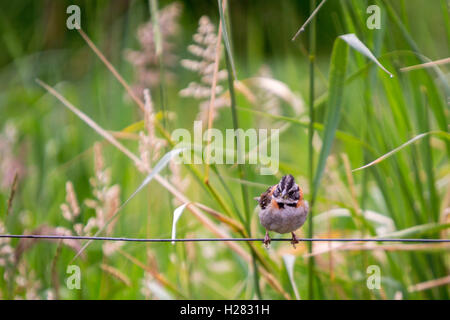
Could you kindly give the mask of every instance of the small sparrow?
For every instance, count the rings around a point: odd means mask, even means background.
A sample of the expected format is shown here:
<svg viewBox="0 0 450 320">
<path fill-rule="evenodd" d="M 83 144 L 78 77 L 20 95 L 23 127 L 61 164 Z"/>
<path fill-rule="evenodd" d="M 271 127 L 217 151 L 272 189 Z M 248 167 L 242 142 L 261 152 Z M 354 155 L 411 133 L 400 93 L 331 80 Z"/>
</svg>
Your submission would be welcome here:
<svg viewBox="0 0 450 320">
<path fill-rule="evenodd" d="M 287 175 L 282 177 L 279 183 L 270 187 L 257 199 L 261 209 L 259 213 L 260 222 L 266 230 L 264 244 L 267 248 L 271 241 L 269 235 L 269 231 L 274 231 L 281 234 L 290 232 L 293 235 L 291 243 L 295 249 L 295 244 L 299 242 L 294 232 L 304 224 L 308 213 L 308 202 L 303 199 L 303 194 L 302 189 L 296 184 L 293 175 Z"/>
</svg>

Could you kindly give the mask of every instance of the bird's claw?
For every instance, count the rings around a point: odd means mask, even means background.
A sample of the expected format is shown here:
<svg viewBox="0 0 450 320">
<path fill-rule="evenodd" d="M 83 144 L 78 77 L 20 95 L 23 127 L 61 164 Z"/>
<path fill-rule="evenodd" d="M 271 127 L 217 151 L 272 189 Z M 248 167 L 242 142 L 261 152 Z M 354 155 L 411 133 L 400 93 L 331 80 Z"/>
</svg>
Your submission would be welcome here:
<svg viewBox="0 0 450 320">
<path fill-rule="evenodd" d="M 270 237 L 268 233 L 269 232 L 266 232 L 263 242 L 266 249 L 269 248 L 271 241 Z"/>
<path fill-rule="evenodd" d="M 299 242 L 299 241 L 296 236 L 294 232 L 292 232 L 292 238 L 291 243 L 294 249 L 296 249 L 295 243 L 296 244 L 300 243 Z"/>
</svg>

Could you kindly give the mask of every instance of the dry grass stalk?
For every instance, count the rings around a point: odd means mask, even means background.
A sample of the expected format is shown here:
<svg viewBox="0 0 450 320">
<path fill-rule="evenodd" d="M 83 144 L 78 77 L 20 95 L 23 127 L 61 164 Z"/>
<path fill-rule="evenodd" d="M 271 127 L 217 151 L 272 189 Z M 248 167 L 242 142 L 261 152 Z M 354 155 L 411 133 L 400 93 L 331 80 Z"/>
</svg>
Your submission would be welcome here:
<svg viewBox="0 0 450 320">
<path fill-rule="evenodd" d="M 120 131 L 114 131 L 108 130 L 109 133 L 114 137 L 118 139 L 127 140 L 131 140 L 138 141 L 140 137 L 139 136 L 138 134 L 132 132 Z"/>
<path fill-rule="evenodd" d="M 216 109 L 229 105 L 229 99 L 223 97 L 217 98 L 224 90 L 223 86 L 217 84 L 221 81 L 227 79 L 227 70 L 219 70 L 220 57 L 221 51 L 222 24 L 219 22 L 219 30 L 216 36 L 215 27 L 207 16 L 202 16 L 199 21 L 199 26 L 196 33 L 193 37 L 194 43 L 188 47 L 189 51 L 200 60 L 183 59 L 181 63 L 184 68 L 195 72 L 201 77 L 200 82 L 193 82 L 189 83 L 188 87 L 180 91 L 180 95 L 184 97 L 192 97 L 201 101 L 200 106 L 200 112 L 197 118 L 203 121 L 203 123 L 208 123 L 216 118 Z"/>
<path fill-rule="evenodd" d="M 59 287 L 59 283 L 57 267 L 57 262 L 60 256 L 62 250 L 63 244 L 62 240 L 61 242 L 60 240 L 54 257 L 52 261 L 51 270 L 51 278 L 54 290 L 54 299 L 58 299 L 60 298 Z"/>
<path fill-rule="evenodd" d="M 141 109 L 142 110 L 144 110 L 144 106 L 142 102 L 123 78 L 117 71 L 114 67 L 106 58 L 90 39 L 84 32 L 81 27 L 77 29 L 77 30 L 82 37 L 89 46 L 106 66 L 110 71 L 122 85 L 126 90 L 130 96 L 138 105 Z M 38 82 L 39 84 L 39 79 Z"/>
<path fill-rule="evenodd" d="M 378 250 L 385 251 L 420 251 L 443 250 L 450 250 L 450 244 L 445 243 L 441 244 L 387 244 L 365 243 L 350 243 L 344 246 L 333 246 L 331 250 L 334 251 L 374 251 Z M 308 254 L 302 255 L 305 257 L 314 256 L 318 256 L 329 252 L 329 250 L 324 251 L 320 250 L 315 250 L 312 254 Z"/>
<path fill-rule="evenodd" d="M 442 59 L 433 61 L 431 61 L 426 63 L 400 68 L 400 71 L 405 72 L 413 70 L 427 68 L 450 63 L 450 57 Z"/>
<path fill-rule="evenodd" d="M 37 83 L 40 85 L 59 100 L 70 110 L 88 125 L 114 146 L 129 157 L 136 164 L 140 162 L 140 159 L 134 154 L 117 141 L 112 135 L 102 128 L 94 121 L 89 117 L 78 109 L 54 89 L 45 83 L 38 79 L 36 79 Z M 137 98 L 136 102 L 139 106 L 142 105 L 142 109 L 144 112 L 144 104 Z"/>
<path fill-rule="evenodd" d="M 104 271 L 118 280 L 125 284 L 126 286 L 131 287 L 132 285 L 130 278 L 124 274 L 124 273 L 119 270 L 118 269 L 106 264 L 102 263 L 100 266 L 103 271 Z"/>
<path fill-rule="evenodd" d="M 214 218 L 228 225 L 233 230 L 239 232 L 244 232 L 245 230 L 241 223 L 239 223 L 232 219 L 215 210 L 204 205 L 200 203 L 195 203 L 196 206 L 205 212 L 209 214 Z"/>
<path fill-rule="evenodd" d="M 450 275 L 447 276 L 442 278 L 435 279 L 428 281 L 416 284 L 408 287 L 408 291 L 411 292 L 415 292 L 422 291 L 434 288 L 440 286 L 449 285 L 450 283 Z"/>
<path fill-rule="evenodd" d="M 10 195 L 8 199 L 7 206 L 6 214 L 7 216 L 10 212 L 12 208 L 12 204 L 14 197 L 16 193 L 18 180 L 18 173 L 16 172 L 14 176 L 14 179 L 11 188 Z"/>
</svg>

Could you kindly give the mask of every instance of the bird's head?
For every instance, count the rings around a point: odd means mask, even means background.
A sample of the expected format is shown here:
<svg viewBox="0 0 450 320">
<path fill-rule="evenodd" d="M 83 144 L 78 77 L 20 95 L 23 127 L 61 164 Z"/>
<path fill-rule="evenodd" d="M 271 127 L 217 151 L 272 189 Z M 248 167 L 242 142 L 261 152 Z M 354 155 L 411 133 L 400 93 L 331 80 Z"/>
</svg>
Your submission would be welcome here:
<svg viewBox="0 0 450 320">
<path fill-rule="evenodd" d="M 290 175 L 283 176 L 276 188 L 272 196 L 277 202 L 277 203 L 292 204 L 296 203 L 300 200 L 302 195 L 299 186 L 296 184 L 293 176 L 289 174 Z"/>
</svg>

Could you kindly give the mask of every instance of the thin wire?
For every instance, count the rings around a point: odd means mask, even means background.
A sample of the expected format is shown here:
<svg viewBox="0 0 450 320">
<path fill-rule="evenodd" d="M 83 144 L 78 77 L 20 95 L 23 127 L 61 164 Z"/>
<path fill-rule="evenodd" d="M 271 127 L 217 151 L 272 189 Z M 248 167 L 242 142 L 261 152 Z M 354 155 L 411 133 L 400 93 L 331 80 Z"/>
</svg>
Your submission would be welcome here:
<svg viewBox="0 0 450 320">
<path fill-rule="evenodd" d="M 45 235 L 0 235 L 0 238 L 18 238 L 41 239 L 52 239 L 83 240 L 106 241 L 146 242 L 230 242 L 234 241 L 235 242 L 256 241 L 263 242 L 264 238 L 195 238 L 173 239 L 160 239 L 138 238 L 114 237 L 75 236 Z M 450 239 L 407 239 L 385 238 L 296 238 L 300 242 L 314 241 L 323 242 L 331 241 L 344 242 L 413 242 L 436 243 L 443 243 L 450 242 Z M 270 241 L 292 241 L 292 238 L 274 238 Z"/>
</svg>

